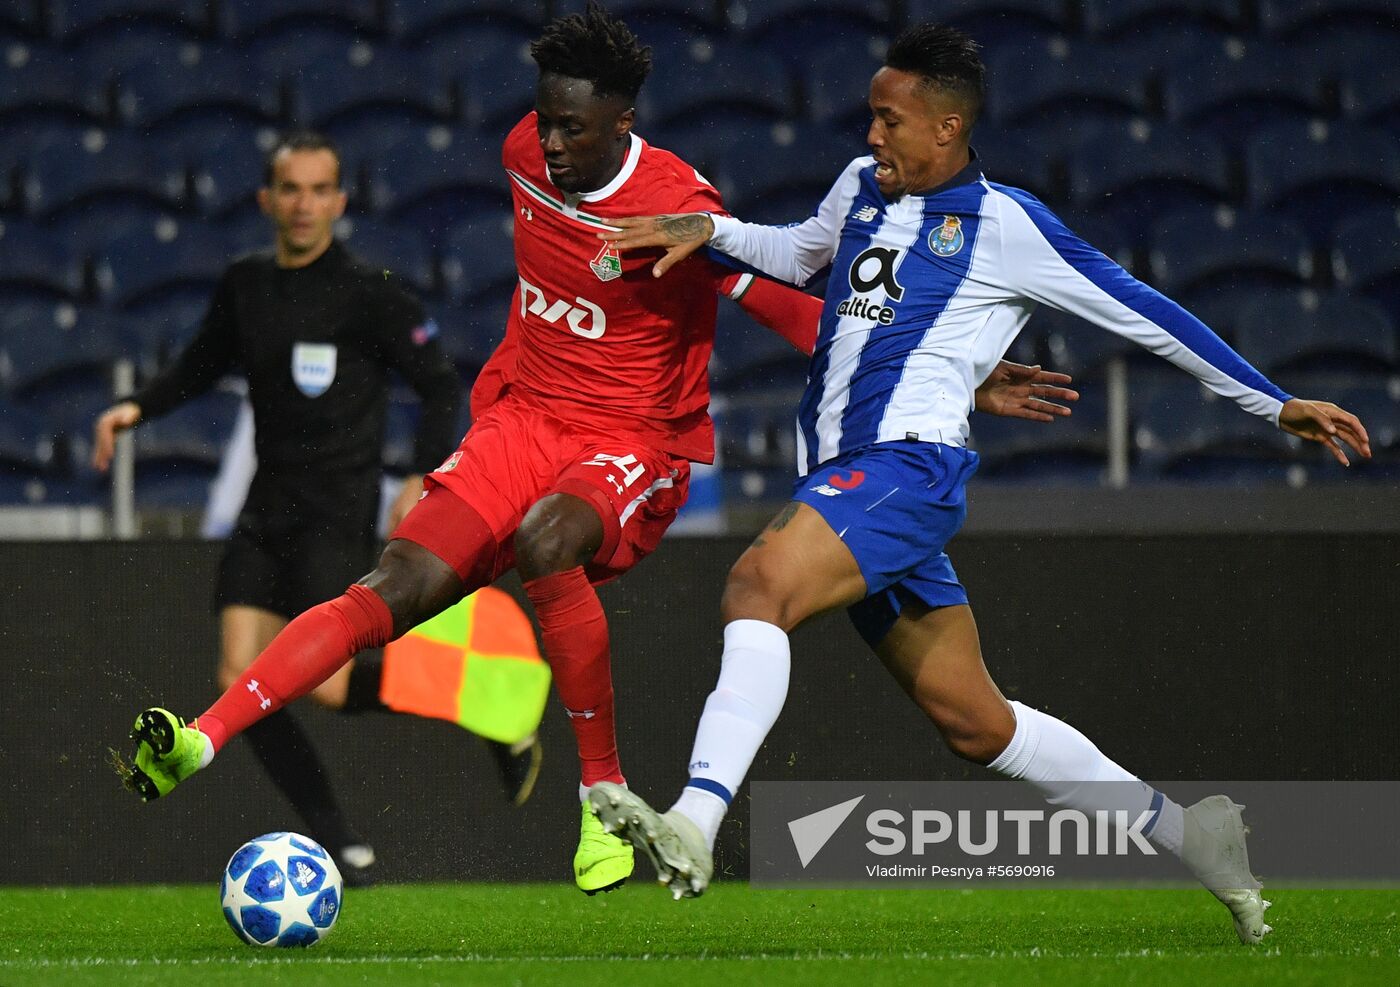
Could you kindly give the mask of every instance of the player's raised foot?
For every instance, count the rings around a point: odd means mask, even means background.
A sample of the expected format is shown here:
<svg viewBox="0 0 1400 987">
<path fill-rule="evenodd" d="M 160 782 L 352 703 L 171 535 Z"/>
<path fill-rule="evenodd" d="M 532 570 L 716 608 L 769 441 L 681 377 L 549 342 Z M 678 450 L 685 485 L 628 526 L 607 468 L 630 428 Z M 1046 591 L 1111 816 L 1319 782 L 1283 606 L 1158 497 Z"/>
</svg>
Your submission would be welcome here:
<svg viewBox="0 0 1400 987">
<path fill-rule="evenodd" d="M 514 807 L 522 807 L 532 794 L 542 765 L 542 748 L 537 734 L 532 734 L 514 745 L 492 740 L 485 741 L 496 763 L 506 801 Z"/>
<path fill-rule="evenodd" d="M 1262 898 L 1261 886 L 1250 870 L 1246 842 L 1247 830 L 1242 819 L 1243 806 L 1235 803 L 1224 795 L 1214 795 L 1202 800 L 1183 810 L 1183 843 L 1182 860 L 1208 890 L 1230 910 L 1238 937 L 1246 945 L 1258 944 L 1272 929 L 1264 920 L 1265 912 L 1272 904 Z"/>
<path fill-rule="evenodd" d="M 137 743 L 130 765 L 114 755 L 114 762 L 125 786 L 147 802 L 168 794 L 177 785 L 202 767 L 209 740 L 200 731 L 169 711 L 156 707 L 139 713 L 129 737 Z"/>
<path fill-rule="evenodd" d="M 668 887 L 675 899 L 700 896 L 706 890 L 713 874 L 713 858 L 700 831 L 691 820 L 674 810 L 659 815 L 643 800 L 622 786 L 601 781 L 590 789 L 589 802 L 607 832 L 616 833 L 647 855 L 656 870 L 658 882 Z"/>
<path fill-rule="evenodd" d="M 610 892 L 622 886 L 634 870 L 634 849 L 629 843 L 605 831 L 601 822 L 588 804 L 581 805 L 582 815 L 579 843 L 573 862 L 576 885 L 590 897 L 600 892 Z"/>
</svg>

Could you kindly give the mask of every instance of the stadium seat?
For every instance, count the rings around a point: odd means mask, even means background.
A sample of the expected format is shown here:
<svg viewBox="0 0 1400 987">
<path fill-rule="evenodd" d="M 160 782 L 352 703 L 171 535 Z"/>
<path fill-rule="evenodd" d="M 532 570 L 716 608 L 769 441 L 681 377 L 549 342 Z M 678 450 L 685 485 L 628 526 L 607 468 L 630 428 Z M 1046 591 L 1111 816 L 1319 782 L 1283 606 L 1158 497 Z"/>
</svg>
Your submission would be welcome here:
<svg viewBox="0 0 1400 987">
<path fill-rule="evenodd" d="M 1400 12 L 1391 0 L 1259 0 L 1258 12 L 1260 25 L 1268 33 L 1282 38 L 1312 41 L 1333 31 L 1355 29 L 1373 36 L 1379 33 L 1400 34 Z"/>
<path fill-rule="evenodd" d="M 447 86 L 434 77 L 431 70 L 409 55 L 401 54 L 386 46 L 375 48 L 365 46 L 352 49 L 351 56 L 323 57 L 287 70 L 285 77 L 290 87 L 293 118 L 303 124 L 324 127 L 342 118 L 351 118 L 360 111 L 389 109 L 399 114 L 414 113 L 429 121 L 446 118 L 450 111 Z"/>
<path fill-rule="evenodd" d="M 67 306 L 39 307 L 24 306 L 7 311 L 3 317 L 4 341 L 0 345 L 0 367 L 4 368 L 0 386 L 12 401 L 21 401 L 51 421 L 59 430 L 69 430 L 76 419 L 83 419 L 82 429 L 91 429 L 91 416 L 113 400 L 112 368 L 117 360 L 126 356 L 131 344 L 121 321 L 104 312 Z"/>
<path fill-rule="evenodd" d="M 1384 305 L 1394 321 L 1400 324 L 1400 209 L 1382 209 L 1359 214 L 1338 228 L 1331 252 L 1333 267 L 1338 283 L 1350 290 L 1364 294 Z"/>
<path fill-rule="evenodd" d="M 1082 0 L 1082 17 L 1085 30 L 1095 36 L 1118 38 L 1130 34 L 1140 34 L 1170 26 L 1181 26 L 1191 30 L 1212 29 L 1240 33 L 1249 26 L 1243 0 Z"/>
<path fill-rule="evenodd" d="M 970 416 L 971 446 L 982 460 L 977 475 L 990 481 L 1092 484 L 1099 482 L 1107 465 L 1107 438 L 1106 407 L 1101 390 L 1084 389 L 1070 418 L 1061 418 L 1048 425 L 1039 425 L 1017 419 L 974 413 Z"/>
<path fill-rule="evenodd" d="M 248 208 L 255 201 L 256 191 L 263 183 L 267 149 L 260 130 L 232 130 L 226 138 L 188 149 L 183 158 L 192 175 L 194 197 L 202 212 L 210 216 L 222 216 L 240 208 Z"/>
<path fill-rule="evenodd" d="M 80 209 L 70 211 L 45 225 L 45 230 L 64 245 L 76 262 L 84 293 L 97 255 L 107 242 L 124 233 L 142 229 L 150 229 L 163 220 L 173 220 L 176 214 L 170 208 L 139 199 L 120 199 L 107 202 L 99 201 L 86 204 Z"/>
<path fill-rule="evenodd" d="M 0 27 L 21 37 L 32 38 L 39 36 L 44 30 L 43 19 L 38 5 L 31 0 L 3 0 L 0 4 Z"/>
<path fill-rule="evenodd" d="M 1150 258 L 1153 284 L 1217 330 L 1228 334 L 1240 305 L 1258 295 L 1303 287 L 1313 278 L 1313 255 L 1307 234 L 1287 217 L 1236 212 L 1228 207 L 1204 207 L 1171 214 L 1154 225 Z"/>
<path fill-rule="evenodd" d="M 1067 19 L 1067 6 L 1064 0 L 908 0 L 906 7 L 907 22 L 912 24 L 930 21 L 947 24 L 965 31 L 989 49 L 994 49 L 1006 43 L 1067 32 L 1071 27 Z"/>
<path fill-rule="evenodd" d="M 188 119 L 232 120 L 265 126 L 273 123 L 281 114 L 281 97 L 278 85 L 257 73 L 247 57 L 237 50 L 210 45 L 201 45 L 160 52 L 120 73 L 116 79 L 118 108 L 123 118 L 139 128 L 174 126 Z"/>
<path fill-rule="evenodd" d="M 346 218 L 337 223 L 337 235 L 354 254 L 373 267 L 393 273 L 420 293 L 433 293 L 437 286 L 436 263 L 426 240 L 410 227 L 395 226 L 367 218 Z"/>
<path fill-rule="evenodd" d="M 437 320 L 440 328 L 439 339 L 444 350 L 470 386 L 489 357 L 504 338 L 506 326 L 513 304 L 513 294 L 479 296 L 469 304 L 450 307 L 428 306 L 429 314 Z"/>
<path fill-rule="evenodd" d="M 303 24 L 294 22 L 230 48 L 244 53 L 253 74 L 262 88 L 274 89 L 284 84 L 287 73 L 297 67 L 323 59 L 362 57 L 354 54 L 357 50 L 372 53 L 376 47 L 374 39 L 346 24 L 332 23 Z"/>
<path fill-rule="evenodd" d="M 525 48 L 504 47 L 471 51 L 461 65 L 449 75 L 456 83 L 467 122 L 486 133 L 502 137 L 527 113 L 533 108 L 538 74 L 536 66 Z"/>
<path fill-rule="evenodd" d="M 443 247 L 443 275 L 448 296 L 455 302 L 464 303 L 482 296 L 509 297 L 517 279 L 514 259 L 513 236 L 513 215 L 505 209 L 481 212 L 454 226 L 448 234 Z"/>
<path fill-rule="evenodd" d="M 88 34 L 67 48 L 77 72 L 92 85 L 110 85 L 119 76 L 137 66 L 157 59 L 174 58 L 182 53 L 191 58 L 202 48 L 200 36 L 189 28 L 162 21 L 136 20 L 110 23 L 100 31 Z"/>
<path fill-rule="evenodd" d="M 1321 78 L 1314 67 L 1293 53 L 1265 43 L 1247 45 L 1235 41 L 1222 48 L 1208 46 L 1171 60 L 1164 69 L 1163 96 L 1167 118 L 1176 125 L 1198 129 L 1231 146 L 1240 146 L 1257 130 L 1278 125 L 1305 125 L 1307 121 L 1325 113 Z"/>
<path fill-rule="evenodd" d="M 500 137 L 460 130 L 435 129 L 423 137 L 404 138 L 387 149 L 372 177 L 374 205 L 377 209 L 387 210 L 393 219 L 415 227 L 432 242 L 438 242 L 454 224 L 480 210 L 490 208 L 511 208 L 509 192 L 500 162 Z"/>
<path fill-rule="evenodd" d="M 51 217 L 101 199 L 137 199 L 161 206 L 179 207 L 184 194 L 184 174 L 178 163 L 158 160 L 157 149 L 131 135 L 91 131 L 76 142 L 64 139 L 38 147 L 33 153 L 24 177 L 23 200 L 31 212 Z"/>
<path fill-rule="evenodd" d="M 1392 134 L 1400 130 L 1400 83 L 1395 72 L 1388 70 L 1393 63 L 1387 56 L 1377 53 L 1378 57 L 1349 61 L 1338 72 L 1339 95 L 1342 110 L 1348 119 L 1368 125 L 1386 127 Z M 1396 46 L 1389 56 L 1400 57 L 1400 46 Z"/>
<path fill-rule="evenodd" d="M 245 41 L 251 38 L 277 32 L 289 32 L 311 25 L 317 26 L 326 25 L 338 30 L 372 33 L 379 31 L 378 4 L 373 0 L 339 0 L 335 3 L 328 3 L 323 0 L 221 0 L 216 6 L 214 27 L 220 35 Z"/>
<path fill-rule="evenodd" d="M 406 44 L 415 45 L 468 25 L 479 27 L 498 27 L 522 34 L 534 34 L 544 22 L 547 7 L 543 0 L 475 0 L 469 3 L 438 0 L 387 0 L 387 17 L 388 29 Z"/>
<path fill-rule="evenodd" d="M 209 306 L 210 296 L 191 291 L 164 296 L 143 305 L 138 313 L 126 315 L 124 322 L 132 346 L 125 354 L 136 362 L 141 379 L 146 379 L 176 356 L 193 337 L 201 325 Z"/>
<path fill-rule="evenodd" d="M 1250 203 L 1262 208 L 1274 208 L 1292 215 L 1317 236 L 1334 229 L 1345 219 L 1363 210 L 1392 207 L 1400 193 L 1400 150 L 1394 137 L 1382 131 L 1359 128 L 1345 124 L 1316 122 L 1305 127 L 1272 128 L 1254 134 L 1245 150 L 1246 181 Z"/>
<path fill-rule="evenodd" d="M 864 150 L 821 128 L 779 124 L 768 128 L 751 128 L 748 140 L 722 142 L 706 175 L 721 192 L 730 209 L 758 221 L 792 222 L 804 219 L 811 214 L 853 158 L 861 154 Z"/>
<path fill-rule="evenodd" d="M 724 4 L 692 0 L 610 0 L 606 7 L 609 13 L 620 18 L 641 37 L 644 28 L 667 21 L 699 31 L 713 31 L 722 28 L 719 13 Z M 588 0 L 552 0 L 550 7 L 551 15 L 555 17 L 584 12 Z M 730 18 L 734 16 L 735 4 L 731 3 L 729 7 Z"/>
<path fill-rule="evenodd" d="M 794 409 L 802 391 L 777 391 L 771 388 L 759 395 L 733 393 L 716 401 L 713 411 L 720 448 L 720 458 L 728 478 L 754 470 L 760 477 L 739 484 L 744 497 L 753 499 L 788 498 L 797 475 L 796 434 Z"/>
<path fill-rule="evenodd" d="M 82 288 L 80 266 L 68 243 L 44 230 L 18 220 L 0 221 L 0 297 L 16 293 L 48 295 L 56 300 L 77 298 Z"/>
<path fill-rule="evenodd" d="M 437 80 L 463 80 L 469 65 L 482 61 L 494 53 L 509 53 L 522 65 L 534 66 L 528 55 L 528 46 L 538 32 L 519 22 L 491 17 L 483 20 L 452 21 L 423 35 L 405 50 L 415 59 L 429 69 Z M 511 79 L 520 78 L 517 67 L 511 64 L 509 70 Z M 529 85 L 533 92 L 533 78 Z"/>
<path fill-rule="evenodd" d="M 761 49 L 735 42 L 718 42 L 697 49 L 684 59 L 672 59 L 656 65 L 638 100 L 638 115 L 652 123 L 666 125 L 684 119 L 691 123 L 706 119 L 724 123 L 773 122 L 794 116 L 793 84 L 788 72 Z"/>
<path fill-rule="evenodd" d="M 800 67 L 801 105 L 811 119 L 825 126 L 840 128 L 863 136 L 870 123 L 870 112 L 867 101 L 871 78 L 883 63 L 884 46 L 878 38 L 866 35 L 834 38 L 808 54 Z"/>
<path fill-rule="evenodd" d="M 1046 202 L 1062 202 L 1067 194 L 1066 162 L 1068 150 L 1045 138 L 1044 132 L 1038 129 L 1008 129 L 988 124 L 975 130 L 971 143 L 978 156 L 985 175 L 992 182 L 1026 190 Z"/>
<path fill-rule="evenodd" d="M 1106 365 L 1115 358 L 1127 356 L 1141 362 L 1154 357 L 1131 341 L 1108 330 L 1067 313 L 1041 304 L 1031 317 L 1021 335 L 1037 342 L 1035 352 L 1018 353 L 1014 350 L 1007 357 L 1021 363 L 1040 363 L 1048 369 L 1070 374 L 1079 382 L 1101 381 Z"/>
<path fill-rule="evenodd" d="M 99 281 L 105 293 L 115 304 L 127 308 L 138 308 L 169 294 L 183 290 L 208 297 L 230 258 L 230 249 L 217 230 L 195 222 L 177 222 L 124 234 L 105 245 L 99 268 Z"/>
<path fill-rule="evenodd" d="M 417 429 L 421 414 L 421 405 L 410 391 L 405 395 L 393 394 L 387 405 L 385 436 L 382 457 L 385 471 L 399 475 L 406 475 L 413 472 L 414 449 Z"/>
<path fill-rule="evenodd" d="M 768 0 L 750 0 L 746 5 L 732 4 L 728 8 L 730 22 L 741 21 L 737 26 L 743 39 L 769 52 L 771 58 L 785 62 L 792 70 L 810 72 L 813 62 L 836 51 L 858 47 L 876 51 L 881 57 L 892 36 L 891 27 L 896 22 L 889 9 L 893 4 L 886 2 L 855 4 L 792 1 L 775 3 Z M 868 88 L 869 77 L 854 92 L 861 93 Z"/>
<path fill-rule="evenodd" d="M 1266 372 L 1297 370 L 1346 372 L 1364 378 L 1386 377 L 1400 369 L 1400 343 L 1393 323 L 1377 304 L 1339 292 L 1322 293 L 1306 290 L 1257 297 L 1241 308 L 1235 337 L 1239 351 Z"/>
<path fill-rule="evenodd" d="M 37 503 L 44 500 L 51 477 L 55 450 L 54 431 L 46 419 L 25 406 L 9 404 L 0 399 L 0 506 Z"/>
<path fill-rule="evenodd" d="M 744 393 L 765 393 L 776 388 L 800 392 L 805 385 L 810 358 L 798 351 L 783 337 L 751 319 L 736 302 L 721 297 L 718 307 L 712 378 L 716 390 L 733 394 Z"/>
<path fill-rule="evenodd" d="M 232 432 L 242 399 L 237 394 L 221 391 L 214 391 L 188 402 L 166 415 L 143 423 L 134 433 L 136 504 L 142 508 L 194 509 L 203 507 L 208 497 L 208 486 L 217 472 L 223 448 Z"/>
<path fill-rule="evenodd" d="M 38 117 L 54 120 L 68 120 L 93 124 L 101 122 L 108 114 L 107 93 L 100 79 L 90 84 L 68 55 L 56 49 L 34 44 L 16 44 L 9 47 L 0 63 L 0 118 L 27 119 Z"/>
<path fill-rule="evenodd" d="M 1069 155 L 1068 166 L 1072 202 L 1081 209 L 1089 209 L 1119 222 L 1136 236 L 1163 212 L 1199 204 L 1212 205 L 1226 201 L 1231 195 L 1230 166 L 1225 152 L 1211 141 L 1177 131 L 1133 128 L 1080 146 Z"/>
<path fill-rule="evenodd" d="M 1308 456 L 1300 456 L 1302 441 L 1241 410 L 1234 402 L 1206 391 L 1198 385 L 1188 382 L 1158 395 L 1133 424 L 1133 439 L 1141 477 L 1161 481 L 1247 486 L 1262 484 L 1301 486 L 1309 479 Z"/>
<path fill-rule="evenodd" d="M 48 15 L 52 32 L 70 45 L 100 35 L 107 35 L 135 23 L 162 25 L 188 33 L 202 33 L 209 28 L 209 4 L 200 0 L 47 0 Z"/>
<path fill-rule="evenodd" d="M 1083 43 L 1068 44 L 1061 38 L 1046 44 L 1034 46 L 1029 52 L 1019 49 L 1003 51 L 988 59 L 988 80 L 987 121 L 1002 126 L 1034 125 L 1073 127 L 1087 120 L 1128 119 L 1148 113 L 1147 70 L 1140 62 L 1117 51 L 1114 46 Z"/>
</svg>

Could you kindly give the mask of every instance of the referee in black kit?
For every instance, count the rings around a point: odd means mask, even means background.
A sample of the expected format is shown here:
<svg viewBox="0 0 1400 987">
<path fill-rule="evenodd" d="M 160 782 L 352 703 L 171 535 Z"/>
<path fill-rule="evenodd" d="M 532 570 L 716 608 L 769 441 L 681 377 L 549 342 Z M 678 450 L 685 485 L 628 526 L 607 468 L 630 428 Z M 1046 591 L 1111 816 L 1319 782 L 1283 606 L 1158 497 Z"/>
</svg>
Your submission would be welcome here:
<svg viewBox="0 0 1400 987">
<path fill-rule="evenodd" d="M 321 134 L 299 133 L 281 139 L 268 158 L 258 202 L 275 227 L 275 248 L 237 259 L 225 270 L 197 335 L 182 354 L 135 395 L 102 413 L 95 426 L 94 465 L 105 472 L 113 456 L 115 435 L 207 391 L 227 373 L 244 373 L 254 414 L 257 471 L 220 565 L 215 600 L 222 626 L 218 686 L 225 690 L 294 616 L 341 593 L 374 566 L 389 370 L 397 371 L 419 395 L 423 407 L 414 450 L 414 467 L 391 510 L 390 529 L 412 508 L 422 490 L 422 473 L 436 468 L 457 445 L 456 421 L 461 399 L 460 379 L 434 338 L 437 330 L 418 302 L 391 273 L 366 266 L 332 238 L 332 226 L 346 208 L 337 149 Z M 320 842 L 333 852 L 348 883 L 369 882 L 374 853 L 345 821 L 314 746 L 286 708 L 246 732 L 260 761 Z M 348 712 L 379 709 L 380 662 L 363 658 L 341 669 L 311 694 L 319 704 Z M 538 747 L 513 755 L 506 745 L 492 744 L 509 800 L 524 801 L 538 769 Z"/>
</svg>

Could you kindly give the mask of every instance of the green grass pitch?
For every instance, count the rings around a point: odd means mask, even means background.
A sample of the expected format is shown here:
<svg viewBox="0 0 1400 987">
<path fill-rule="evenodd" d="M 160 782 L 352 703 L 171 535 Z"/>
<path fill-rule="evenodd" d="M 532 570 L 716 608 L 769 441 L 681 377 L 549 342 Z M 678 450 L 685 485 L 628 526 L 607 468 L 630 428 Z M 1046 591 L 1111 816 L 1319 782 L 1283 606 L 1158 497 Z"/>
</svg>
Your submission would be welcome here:
<svg viewBox="0 0 1400 987">
<path fill-rule="evenodd" d="M 1225 911 L 1200 890 L 755 890 L 742 883 L 720 884 L 699 901 L 672 902 L 663 890 L 639 880 L 617 893 L 590 899 L 564 884 L 450 884 L 389 886 L 349 892 L 342 918 L 328 941 L 303 952 L 242 946 L 222 921 L 215 885 L 53 889 L 0 889 L 0 985 L 237 984 L 504 984 L 513 983 L 626 984 L 855 984 L 1021 985 L 1260 984 L 1400 984 L 1400 890 L 1281 890 L 1272 892 L 1274 933 L 1257 949 L 1238 944 Z"/>
</svg>

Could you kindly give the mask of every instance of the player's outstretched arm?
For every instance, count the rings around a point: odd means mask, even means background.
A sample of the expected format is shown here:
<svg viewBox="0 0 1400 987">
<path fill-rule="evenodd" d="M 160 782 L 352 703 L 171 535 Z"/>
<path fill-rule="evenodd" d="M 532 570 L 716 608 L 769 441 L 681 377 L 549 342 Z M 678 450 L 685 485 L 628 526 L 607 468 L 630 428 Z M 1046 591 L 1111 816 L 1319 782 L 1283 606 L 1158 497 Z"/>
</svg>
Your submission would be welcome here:
<svg viewBox="0 0 1400 987">
<path fill-rule="evenodd" d="M 141 406 L 131 401 L 125 401 L 113 406 L 105 411 L 97 420 L 95 427 L 92 465 L 100 472 L 106 472 L 114 455 L 116 434 L 137 425 L 141 418 Z"/>
<path fill-rule="evenodd" d="M 1364 458 L 1371 458 L 1368 433 L 1358 418 L 1331 402 L 1308 400 L 1294 398 L 1284 404 L 1279 415 L 1279 427 L 1289 433 L 1324 445 L 1343 467 L 1351 465 L 1342 444 L 1348 445 Z"/>
<path fill-rule="evenodd" d="M 1072 414 L 1072 409 L 1055 401 L 1073 402 L 1079 400 L 1078 392 L 1067 387 L 1073 381 L 1069 375 L 1044 370 L 1039 366 L 1028 366 L 1002 360 L 975 391 L 975 408 L 978 412 L 1050 423 L 1056 417 L 1064 417 Z"/>
<path fill-rule="evenodd" d="M 653 276 L 659 278 L 674 265 L 689 256 L 706 243 L 713 236 L 715 228 L 712 218 L 706 213 L 689 213 L 615 219 L 609 219 L 610 224 L 620 228 L 618 232 L 599 233 L 599 237 L 608 241 L 622 251 L 661 247 L 666 253 L 653 267 Z"/>
</svg>

